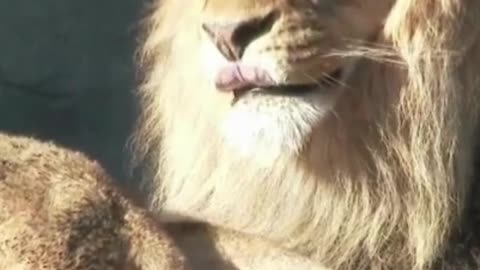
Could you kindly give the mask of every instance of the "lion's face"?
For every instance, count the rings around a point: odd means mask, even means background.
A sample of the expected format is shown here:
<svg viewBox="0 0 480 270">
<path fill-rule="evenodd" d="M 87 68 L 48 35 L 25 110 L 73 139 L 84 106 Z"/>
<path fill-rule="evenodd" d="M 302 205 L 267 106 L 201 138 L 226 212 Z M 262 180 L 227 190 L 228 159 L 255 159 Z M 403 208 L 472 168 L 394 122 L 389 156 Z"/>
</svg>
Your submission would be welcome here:
<svg viewBox="0 0 480 270">
<path fill-rule="evenodd" d="M 147 79 L 141 90 L 144 117 L 137 139 L 141 159 L 153 153 L 153 177 L 147 177 L 147 184 L 153 188 L 152 208 L 164 213 L 175 213 L 266 237 L 286 247 L 310 254 L 317 260 L 335 269 L 420 269 L 443 255 L 445 241 L 460 220 L 470 187 L 475 133 L 478 129 L 479 80 L 477 74 L 480 33 L 474 26 L 480 6 L 480 1 L 441 0 L 159 0 L 159 7 L 153 15 L 142 55 L 148 60 Z"/>
<path fill-rule="evenodd" d="M 201 13 L 200 36 L 201 71 L 215 90 L 204 95 L 222 95 L 229 106 L 219 124 L 225 140 L 234 147 L 234 151 L 249 155 L 261 152 L 270 159 L 282 154 L 294 154 L 299 152 L 324 119 L 335 114 L 335 105 L 339 99 L 349 99 L 349 76 L 356 67 L 355 62 L 340 55 L 348 51 L 349 46 L 356 46 L 377 38 L 393 1 L 359 0 L 209 0 L 204 3 Z"/>
</svg>

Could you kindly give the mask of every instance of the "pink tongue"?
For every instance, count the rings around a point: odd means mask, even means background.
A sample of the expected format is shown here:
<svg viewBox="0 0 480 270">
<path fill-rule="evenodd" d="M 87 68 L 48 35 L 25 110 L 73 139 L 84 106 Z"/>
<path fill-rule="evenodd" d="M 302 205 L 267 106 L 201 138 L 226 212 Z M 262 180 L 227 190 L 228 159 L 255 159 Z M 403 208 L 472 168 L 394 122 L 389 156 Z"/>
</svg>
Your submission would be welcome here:
<svg viewBox="0 0 480 270">
<path fill-rule="evenodd" d="M 252 66 L 246 66 L 242 64 L 238 63 L 231 63 L 221 69 L 217 75 L 216 80 L 216 85 L 219 90 L 226 91 L 232 91 L 244 88 L 259 86 L 266 86 L 274 84 L 274 82 L 271 78 L 266 71 L 258 67 Z"/>
</svg>

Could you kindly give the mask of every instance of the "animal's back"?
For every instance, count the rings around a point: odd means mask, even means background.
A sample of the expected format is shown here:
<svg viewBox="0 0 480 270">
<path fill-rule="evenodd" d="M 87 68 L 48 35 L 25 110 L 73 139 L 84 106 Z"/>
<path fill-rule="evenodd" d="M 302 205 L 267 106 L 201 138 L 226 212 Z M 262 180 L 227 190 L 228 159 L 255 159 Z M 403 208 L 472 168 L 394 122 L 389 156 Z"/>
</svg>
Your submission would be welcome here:
<svg viewBox="0 0 480 270">
<path fill-rule="evenodd" d="M 69 269 L 75 270 L 106 269 L 184 269 L 183 257 L 166 234 L 144 210 L 136 207 L 120 193 L 100 166 L 80 153 L 64 149 L 49 143 L 43 143 L 27 138 L 0 134 L 0 232 L 0 270 Z"/>
</svg>

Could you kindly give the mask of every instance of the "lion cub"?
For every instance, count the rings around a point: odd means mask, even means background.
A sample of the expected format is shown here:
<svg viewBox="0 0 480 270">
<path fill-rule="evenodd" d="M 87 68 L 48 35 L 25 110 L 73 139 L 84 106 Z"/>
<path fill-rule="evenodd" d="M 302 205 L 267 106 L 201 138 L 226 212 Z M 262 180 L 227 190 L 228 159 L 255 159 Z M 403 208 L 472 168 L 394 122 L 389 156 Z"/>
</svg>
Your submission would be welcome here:
<svg viewBox="0 0 480 270">
<path fill-rule="evenodd" d="M 182 270 L 187 269 L 184 257 L 166 234 L 145 211 L 135 206 L 120 193 L 100 166 L 79 153 L 60 148 L 49 143 L 43 143 L 27 138 L 0 134 L 0 270 L 7 270 L 67 270 L 113 269 L 136 270 Z"/>
</svg>

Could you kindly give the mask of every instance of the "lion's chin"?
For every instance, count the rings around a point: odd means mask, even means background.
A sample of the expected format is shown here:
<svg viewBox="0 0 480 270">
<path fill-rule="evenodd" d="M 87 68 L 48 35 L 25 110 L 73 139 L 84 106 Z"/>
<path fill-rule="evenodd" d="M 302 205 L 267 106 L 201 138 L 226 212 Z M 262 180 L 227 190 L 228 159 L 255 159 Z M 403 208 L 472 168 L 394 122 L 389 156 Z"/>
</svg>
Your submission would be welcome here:
<svg viewBox="0 0 480 270">
<path fill-rule="evenodd" d="M 354 63 L 350 63 L 338 68 L 313 84 L 278 84 L 274 86 L 263 86 L 252 87 L 247 90 L 232 90 L 233 94 L 232 103 L 222 123 L 221 128 L 223 139 L 229 147 L 231 154 L 237 154 L 242 158 L 252 159 L 268 167 L 274 162 L 283 158 L 294 158 L 300 154 L 310 141 L 312 133 L 333 109 L 337 100 L 344 91 L 343 86 L 354 67 Z"/>
<path fill-rule="evenodd" d="M 331 93 L 319 91 L 310 91 L 305 93 L 293 95 L 274 95 L 255 90 L 246 93 L 232 105 L 223 122 L 221 128 L 224 141 L 230 146 L 229 150 L 243 158 L 254 159 L 260 165 L 270 166 L 274 162 L 281 158 L 290 158 L 300 154 L 302 150 L 309 142 L 312 132 L 326 116 L 335 104 L 336 96 Z"/>
</svg>

